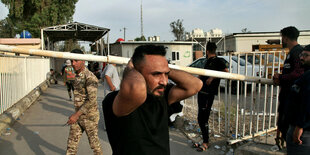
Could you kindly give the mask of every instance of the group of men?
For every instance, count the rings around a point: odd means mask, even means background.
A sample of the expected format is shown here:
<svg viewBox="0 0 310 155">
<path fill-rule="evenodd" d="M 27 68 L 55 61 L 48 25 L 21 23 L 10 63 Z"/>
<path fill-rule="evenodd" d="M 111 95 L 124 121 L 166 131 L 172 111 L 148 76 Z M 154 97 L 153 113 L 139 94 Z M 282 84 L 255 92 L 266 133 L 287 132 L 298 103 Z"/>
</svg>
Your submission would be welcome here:
<svg viewBox="0 0 310 155">
<path fill-rule="evenodd" d="M 280 31 L 283 48 L 287 48 L 290 50 L 284 62 L 282 74 L 276 73 L 273 78 L 275 84 L 280 85 L 281 89 L 279 96 L 279 105 L 278 109 L 279 115 L 277 124 L 278 128 L 276 140 L 276 144 L 282 149 L 285 140 L 287 143 L 287 150 L 288 154 L 309 154 L 310 150 L 310 69 L 310 45 L 305 46 L 304 48 L 298 44 L 297 40 L 299 36 L 299 30 L 292 26 L 284 28 Z M 216 95 L 219 84 L 219 79 L 202 76 L 200 78 L 203 82 L 203 86 L 198 95 L 198 122 L 201 129 L 203 140 L 202 145 L 194 143 L 193 146 L 198 148 L 197 151 L 201 151 L 206 150 L 209 146 L 209 136 L 208 121 L 214 98 L 214 95 Z M 207 61 L 204 68 L 214 70 L 227 72 L 228 71 L 223 61 L 215 55 L 216 44 L 208 43 L 206 51 L 207 51 Z"/>
<path fill-rule="evenodd" d="M 217 92 L 220 79 L 202 76 L 198 78 L 185 72 L 169 68 L 168 63 L 165 57 L 166 51 L 165 47 L 153 45 L 143 45 L 136 48 L 134 54 L 124 70 L 123 77 L 119 88 L 111 78 L 116 71 L 115 67 L 112 63 L 106 67 L 104 76 L 107 88 L 106 96 L 102 103 L 107 132 L 110 144 L 114 155 L 141 155 L 146 154 L 151 155 L 166 154 L 170 154 L 167 110 L 169 105 L 181 100 L 185 99 L 198 93 L 198 120 L 202 133 L 204 143 L 200 146 L 196 146 L 198 151 L 205 151 L 209 146 L 209 136 L 208 121 L 214 98 Z M 310 125 L 310 102 L 309 98 L 310 76 L 310 45 L 307 46 L 303 49 L 297 42 L 299 31 L 294 27 L 289 27 L 281 30 L 283 46 L 287 46 L 290 50 L 284 64 L 283 73 L 274 75 L 274 83 L 281 86 L 278 126 L 283 138 L 287 130 L 288 153 L 293 152 L 297 149 L 301 149 L 305 151 L 309 151 Z M 84 61 L 76 60 L 72 60 L 72 65 L 76 72 L 74 87 L 74 97 L 75 113 L 70 116 L 67 122 L 70 126 L 70 131 L 67 148 L 67 154 L 76 154 L 78 142 L 84 130 L 87 134 L 90 145 L 95 154 L 102 154 L 101 147 L 98 136 L 98 127 L 99 115 L 97 101 L 97 95 L 98 79 L 85 66 Z M 223 60 L 217 57 L 215 53 L 217 46 L 213 43 L 208 43 L 206 52 L 208 60 L 204 68 L 214 70 L 227 72 L 228 70 Z M 176 84 L 167 88 L 168 78 Z M 288 94 L 295 94 L 299 100 L 292 100 Z M 72 53 L 82 54 L 82 50 L 74 49 Z M 292 116 L 287 115 L 287 112 L 293 113 Z M 296 31 L 298 34 L 291 34 Z"/>
</svg>

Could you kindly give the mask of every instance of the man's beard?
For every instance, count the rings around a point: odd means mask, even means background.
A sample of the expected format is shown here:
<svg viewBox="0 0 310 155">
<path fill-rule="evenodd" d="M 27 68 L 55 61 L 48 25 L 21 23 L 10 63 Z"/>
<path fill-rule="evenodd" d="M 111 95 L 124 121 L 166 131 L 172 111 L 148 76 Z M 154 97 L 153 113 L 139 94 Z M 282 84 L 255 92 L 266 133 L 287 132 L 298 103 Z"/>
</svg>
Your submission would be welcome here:
<svg viewBox="0 0 310 155">
<path fill-rule="evenodd" d="M 301 67 L 302 67 L 307 70 L 310 68 L 310 62 L 306 62 L 303 60 L 301 60 Z"/>
<path fill-rule="evenodd" d="M 286 48 L 287 47 L 287 43 L 286 43 L 282 41 L 282 48 Z"/>
<path fill-rule="evenodd" d="M 148 89 L 147 92 L 149 94 L 157 98 L 162 98 L 164 96 L 164 92 L 157 92 L 161 95 L 156 95 L 154 94 L 157 89 L 165 88 L 164 89 L 167 87 L 163 85 L 161 85 L 157 87 L 152 90 Z"/>
</svg>

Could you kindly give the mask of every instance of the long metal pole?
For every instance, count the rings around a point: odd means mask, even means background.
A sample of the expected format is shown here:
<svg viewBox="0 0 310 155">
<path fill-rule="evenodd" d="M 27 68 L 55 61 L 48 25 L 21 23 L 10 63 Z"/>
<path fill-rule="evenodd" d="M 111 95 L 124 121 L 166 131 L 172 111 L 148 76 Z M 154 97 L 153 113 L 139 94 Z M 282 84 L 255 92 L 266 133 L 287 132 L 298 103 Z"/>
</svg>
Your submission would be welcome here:
<svg viewBox="0 0 310 155">
<path fill-rule="evenodd" d="M 221 97 L 220 87 L 219 85 L 218 92 L 218 132 L 220 135 L 221 132 L 220 131 L 221 127 L 220 129 L 221 121 L 221 114 L 220 116 L 221 109 L 220 111 L 221 107 L 220 104 L 221 106 L 221 99 L 220 101 Z"/>
<path fill-rule="evenodd" d="M 126 41 L 126 27 L 122 28 L 124 29 L 124 41 Z"/>
<path fill-rule="evenodd" d="M 109 31 L 107 34 L 107 46 L 108 50 L 107 48 L 108 53 L 108 57 L 110 55 L 110 51 L 109 42 Z"/>
<path fill-rule="evenodd" d="M 0 45 L 0 51 L 8 52 L 12 53 L 16 53 L 32 55 L 43 56 L 57 58 L 69 59 L 80 60 L 92 61 L 101 62 L 107 62 L 126 65 L 130 59 L 130 58 L 119 57 L 115 56 L 110 56 L 112 55 L 107 56 L 87 55 L 77 54 L 66 52 L 60 52 L 45 50 L 34 49 L 30 49 L 19 47 L 4 45 Z M 239 80 L 253 82 L 267 84 L 273 84 L 273 80 L 261 78 L 242 75 L 237 74 L 233 73 L 229 73 L 211 70 L 195 68 L 191 67 L 186 67 L 168 64 L 170 68 L 178 70 L 182 70 L 189 73 L 199 75 L 208 76 L 226 79 L 235 80 Z"/>
<path fill-rule="evenodd" d="M 270 101 L 269 117 L 269 121 L 268 128 L 269 130 L 271 127 L 271 117 L 273 106 L 273 99 L 274 87 L 272 84 L 271 86 Z M 274 71 L 275 67 L 274 62 L 275 64 L 275 53 L 273 53 L 272 66 L 272 74 L 270 75 L 274 76 Z"/>
<path fill-rule="evenodd" d="M 141 37 L 144 36 L 143 31 L 143 13 L 142 0 L 141 1 L 141 9 L 140 7 L 141 11 L 140 9 L 141 13 L 141 17 L 140 15 L 141 21 Z"/>
<path fill-rule="evenodd" d="M 228 101 L 228 88 L 226 87 L 229 83 L 229 80 L 225 80 L 225 91 L 224 106 L 224 112 L 225 116 L 224 114 L 225 119 L 224 117 L 225 129 L 224 127 L 225 131 L 224 129 L 224 135 L 227 135 L 227 127 L 228 129 L 227 124 L 227 115 L 228 111 L 227 110 L 226 105 Z"/>
<path fill-rule="evenodd" d="M 226 51 L 226 39 L 225 41 L 226 37 L 224 34 L 224 54 Z"/>
<path fill-rule="evenodd" d="M 262 129 L 265 130 L 266 116 L 265 114 L 266 112 L 267 96 L 268 98 L 267 92 L 268 94 L 267 90 L 268 92 L 268 86 L 269 85 L 265 84 L 264 98 L 263 111 L 263 122 Z M 267 52 L 265 55 L 264 65 L 265 63 L 265 77 L 267 80 L 269 72 L 267 65 L 269 60 L 268 61 L 269 55 Z"/>
<path fill-rule="evenodd" d="M 41 29 L 41 50 L 44 50 L 44 38 L 43 29 Z"/>
<path fill-rule="evenodd" d="M 236 89 L 237 91 L 236 93 L 237 97 L 236 108 L 236 112 L 235 127 L 235 137 L 233 138 L 237 138 L 238 136 L 238 131 L 239 127 L 238 129 L 239 121 L 239 108 L 240 100 L 239 96 L 240 98 L 239 91 L 239 85 L 240 81 L 238 79 L 237 84 L 236 88 L 237 87 Z M 238 54 L 238 58 L 237 69 L 237 74 L 240 74 L 240 54 Z"/>
<path fill-rule="evenodd" d="M 251 83 L 251 97 L 250 112 L 250 129 L 249 134 L 252 135 L 253 123 L 253 107 L 255 102 L 254 95 L 255 85 L 256 85 L 255 83 Z M 252 76 L 255 76 L 255 54 L 253 54 L 252 57 Z M 246 64 L 248 63 L 247 61 Z"/>
<path fill-rule="evenodd" d="M 258 87 L 258 95 L 257 99 L 258 97 L 257 104 L 258 102 L 257 107 L 257 111 L 256 109 L 257 113 L 257 117 L 256 126 L 257 124 L 256 128 L 256 132 L 258 132 L 259 128 L 259 114 L 260 110 L 259 110 L 261 102 L 261 85 L 259 82 Z M 259 77 L 263 76 L 262 75 L 261 72 L 262 74 L 261 66 L 262 54 L 259 54 Z"/>
<path fill-rule="evenodd" d="M 247 90 L 247 83 L 245 80 L 244 85 L 244 97 L 243 104 L 244 102 L 243 111 L 243 117 L 242 132 L 242 136 L 246 135 L 245 134 L 245 120 L 246 110 L 246 106 Z M 246 61 L 245 66 L 244 70 L 245 68 L 244 74 L 247 75 L 247 68 L 248 56 L 249 55 L 245 54 L 245 63 Z"/>
<path fill-rule="evenodd" d="M 231 109 L 232 101 L 231 97 L 232 98 L 231 94 L 232 92 L 231 87 L 232 89 L 232 80 L 229 80 L 229 87 L 228 94 L 229 92 L 228 97 L 228 102 L 226 102 L 225 107 L 225 109 L 226 107 L 228 111 L 227 113 L 228 117 L 227 120 L 226 135 L 229 135 L 230 128 L 229 130 L 230 125 Z M 229 71 L 232 72 L 232 55 L 233 54 L 229 53 Z"/>
</svg>

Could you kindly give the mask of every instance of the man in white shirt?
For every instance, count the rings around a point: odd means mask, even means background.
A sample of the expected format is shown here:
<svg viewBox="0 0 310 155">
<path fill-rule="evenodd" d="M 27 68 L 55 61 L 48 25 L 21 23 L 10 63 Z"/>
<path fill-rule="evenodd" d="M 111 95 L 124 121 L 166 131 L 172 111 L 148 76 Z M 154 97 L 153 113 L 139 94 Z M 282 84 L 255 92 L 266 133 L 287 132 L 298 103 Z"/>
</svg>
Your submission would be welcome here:
<svg viewBox="0 0 310 155">
<path fill-rule="evenodd" d="M 103 81 L 104 89 L 104 96 L 105 96 L 109 93 L 113 91 L 119 90 L 120 84 L 120 79 L 116 68 L 116 64 L 108 64 L 105 68 L 103 72 L 102 73 L 101 78 L 102 78 L 104 82 Z"/>
</svg>

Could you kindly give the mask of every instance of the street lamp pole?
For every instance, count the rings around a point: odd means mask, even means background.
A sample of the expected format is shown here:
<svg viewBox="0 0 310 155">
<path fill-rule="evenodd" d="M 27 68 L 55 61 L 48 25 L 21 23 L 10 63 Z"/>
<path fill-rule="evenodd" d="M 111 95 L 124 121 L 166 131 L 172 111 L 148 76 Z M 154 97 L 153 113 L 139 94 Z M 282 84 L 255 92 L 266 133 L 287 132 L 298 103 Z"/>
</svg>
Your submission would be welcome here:
<svg viewBox="0 0 310 155">
<path fill-rule="evenodd" d="M 124 29 L 124 39 L 126 42 L 126 27 L 122 28 Z"/>
</svg>

